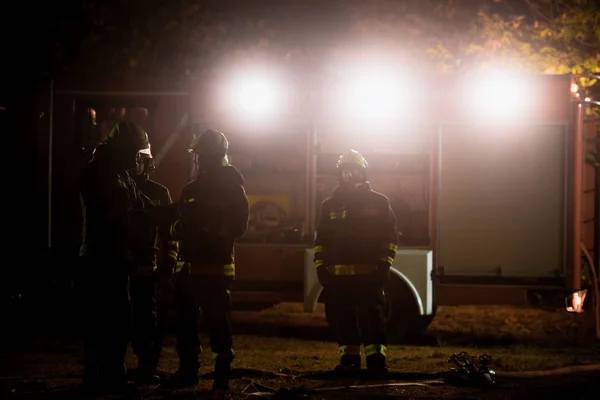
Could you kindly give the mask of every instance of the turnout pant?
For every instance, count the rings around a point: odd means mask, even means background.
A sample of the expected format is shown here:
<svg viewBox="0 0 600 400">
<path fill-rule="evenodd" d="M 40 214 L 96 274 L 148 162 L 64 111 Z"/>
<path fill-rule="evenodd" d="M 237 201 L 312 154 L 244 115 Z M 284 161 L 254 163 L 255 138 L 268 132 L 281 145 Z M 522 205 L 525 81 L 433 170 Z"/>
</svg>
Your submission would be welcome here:
<svg viewBox="0 0 600 400">
<path fill-rule="evenodd" d="M 162 350 L 165 331 L 163 315 L 159 315 L 159 311 L 157 305 L 157 286 L 154 278 L 151 273 L 143 275 L 132 275 L 130 289 L 133 314 L 133 319 L 131 341 L 132 348 L 134 353 L 138 358 L 138 368 L 150 373 L 156 370 Z"/>
<path fill-rule="evenodd" d="M 233 358 L 232 341 L 232 334 L 230 320 L 231 305 L 230 290 L 231 279 L 220 276 L 207 276 L 189 273 L 189 270 L 183 269 L 178 275 L 176 283 L 175 306 L 178 312 L 177 321 L 175 325 L 177 341 L 177 349 L 180 360 L 180 368 L 186 368 L 186 364 L 190 364 L 190 368 L 197 368 L 198 356 L 202 351 L 199 332 L 200 309 L 209 334 L 211 350 L 216 360 Z"/>
<path fill-rule="evenodd" d="M 84 380 L 90 383 L 111 384 L 119 384 L 126 381 L 125 356 L 129 338 L 131 314 L 131 307 L 129 293 L 129 275 L 131 268 L 129 261 L 125 260 L 87 257 L 82 261 L 79 292 L 81 296 L 81 320 L 83 324 L 84 346 Z"/>
<path fill-rule="evenodd" d="M 340 349 L 340 356 L 347 355 L 355 356 L 360 355 L 360 345 L 364 344 L 367 357 L 374 354 L 386 355 L 387 338 L 384 315 L 385 298 L 382 286 L 374 283 L 367 277 L 359 275 L 352 276 L 335 276 L 327 286 L 324 294 L 326 318 Z"/>
</svg>

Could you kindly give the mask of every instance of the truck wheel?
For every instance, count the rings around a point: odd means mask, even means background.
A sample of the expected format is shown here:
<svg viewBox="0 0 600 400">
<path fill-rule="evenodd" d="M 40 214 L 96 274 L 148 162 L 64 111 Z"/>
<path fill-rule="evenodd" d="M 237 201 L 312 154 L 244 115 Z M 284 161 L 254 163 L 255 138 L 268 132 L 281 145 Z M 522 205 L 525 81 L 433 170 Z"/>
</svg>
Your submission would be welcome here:
<svg viewBox="0 0 600 400">
<path fill-rule="evenodd" d="M 413 293 L 406 282 L 400 277 L 392 273 L 390 280 L 385 289 L 386 298 L 385 315 L 389 339 L 390 343 L 397 343 L 408 340 L 422 335 L 431 323 L 435 315 L 436 307 L 434 307 L 432 315 L 421 316 L 418 303 Z"/>
</svg>

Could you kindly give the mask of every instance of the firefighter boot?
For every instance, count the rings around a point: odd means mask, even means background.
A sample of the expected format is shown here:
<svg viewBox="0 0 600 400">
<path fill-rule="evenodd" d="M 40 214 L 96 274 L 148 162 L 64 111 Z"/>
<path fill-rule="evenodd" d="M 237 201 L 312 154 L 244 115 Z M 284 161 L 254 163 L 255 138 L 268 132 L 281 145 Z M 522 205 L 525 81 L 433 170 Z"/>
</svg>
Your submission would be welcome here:
<svg viewBox="0 0 600 400">
<path fill-rule="evenodd" d="M 386 355 L 379 353 L 374 354 L 366 356 L 367 369 L 369 376 L 376 378 L 385 378 L 389 372 L 386 363 Z"/>
<path fill-rule="evenodd" d="M 217 354 L 215 361 L 215 365 L 213 387 L 213 391 L 225 391 L 229 389 L 229 382 L 231 371 L 231 367 L 234 356 L 233 352 L 228 354 Z"/>
<path fill-rule="evenodd" d="M 180 352 L 179 357 L 180 364 L 179 368 L 171 378 L 169 382 L 168 386 L 181 388 L 194 386 L 199 383 L 199 378 L 198 376 L 200 367 L 199 354 L 181 354 Z"/>
<path fill-rule="evenodd" d="M 346 375 L 354 375 L 358 374 L 361 368 L 361 355 L 351 355 L 345 354 L 340 357 L 340 364 L 335 367 L 335 372 Z"/>
<path fill-rule="evenodd" d="M 100 372 L 100 376 L 98 388 L 98 392 L 103 394 L 120 393 L 128 392 L 136 388 L 130 384 L 127 379 L 127 372 L 125 364 L 121 362 L 108 362 L 107 365 L 102 365 L 99 370 Z"/>
<path fill-rule="evenodd" d="M 156 373 L 157 363 L 140 360 L 138 363 L 138 367 L 135 379 L 136 384 L 140 386 L 151 385 L 156 385 L 160 384 L 160 377 Z"/>
</svg>

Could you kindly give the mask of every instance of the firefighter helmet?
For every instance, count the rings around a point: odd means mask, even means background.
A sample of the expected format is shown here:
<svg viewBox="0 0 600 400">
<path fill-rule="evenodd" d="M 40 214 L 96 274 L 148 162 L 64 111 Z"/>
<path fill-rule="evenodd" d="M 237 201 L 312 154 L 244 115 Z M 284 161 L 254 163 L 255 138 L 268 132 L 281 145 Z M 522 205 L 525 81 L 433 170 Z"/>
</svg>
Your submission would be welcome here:
<svg viewBox="0 0 600 400">
<path fill-rule="evenodd" d="M 134 152 L 136 153 L 142 150 L 149 149 L 150 147 L 148 136 L 146 132 L 141 128 L 133 123 L 128 121 L 119 121 L 113 128 L 109 134 L 105 144 L 124 152 Z"/>
<path fill-rule="evenodd" d="M 368 167 L 368 163 L 364 157 L 360 153 L 355 150 L 350 150 L 340 156 L 337 162 L 336 167 L 340 184 L 353 186 L 366 182 L 367 178 L 366 175 L 366 171 Z"/>
<path fill-rule="evenodd" d="M 215 129 L 208 129 L 197 135 L 195 135 L 188 148 L 188 152 L 195 154 L 197 158 L 198 162 L 212 164 L 220 163 L 223 166 L 228 165 L 227 153 L 228 149 L 228 141 L 223 133 Z"/>
<path fill-rule="evenodd" d="M 368 168 L 368 163 L 364 157 L 357 151 L 352 149 L 346 153 L 342 154 L 339 158 L 337 162 L 336 167 L 338 169 L 342 166 L 346 164 L 352 164 L 356 165 L 365 170 Z"/>
</svg>

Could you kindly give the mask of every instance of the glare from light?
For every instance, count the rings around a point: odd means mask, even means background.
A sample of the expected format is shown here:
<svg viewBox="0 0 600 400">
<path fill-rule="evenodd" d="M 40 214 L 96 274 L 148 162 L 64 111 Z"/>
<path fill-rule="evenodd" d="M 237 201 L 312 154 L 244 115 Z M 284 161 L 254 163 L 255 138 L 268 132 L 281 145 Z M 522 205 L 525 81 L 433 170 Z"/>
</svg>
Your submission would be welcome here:
<svg viewBox="0 0 600 400">
<path fill-rule="evenodd" d="M 568 296 L 567 299 L 566 311 L 572 313 L 580 313 L 584 312 L 583 307 L 587 291 L 586 289 L 577 291 Z"/>
<path fill-rule="evenodd" d="M 570 89 L 571 93 L 577 93 L 579 89 L 577 83 L 571 83 L 571 85 Z"/>
<path fill-rule="evenodd" d="M 334 96 L 332 100 L 336 108 L 336 112 L 341 118 L 366 122 L 382 122 L 394 120 L 405 111 L 408 104 L 407 100 L 414 91 L 407 88 L 399 74 L 379 68 L 363 68 L 343 77 L 335 89 Z"/>
<path fill-rule="evenodd" d="M 230 79 L 229 86 L 228 97 L 236 117 L 247 120 L 267 119 L 276 116 L 284 108 L 285 95 L 285 91 L 282 83 L 266 71 L 262 72 L 254 73 L 241 74 Z"/>
<path fill-rule="evenodd" d="M 485 75 L 475 80 L 471 81 L 465 91 L 468 111 L 477 118 L 483 120 L 495 120 L 518 117 L 523 115 L 526 108 L 530 101 L 530 97 L 529 88 L 527 82 L 519 77 L 508 74 Z"/>
</svg>

